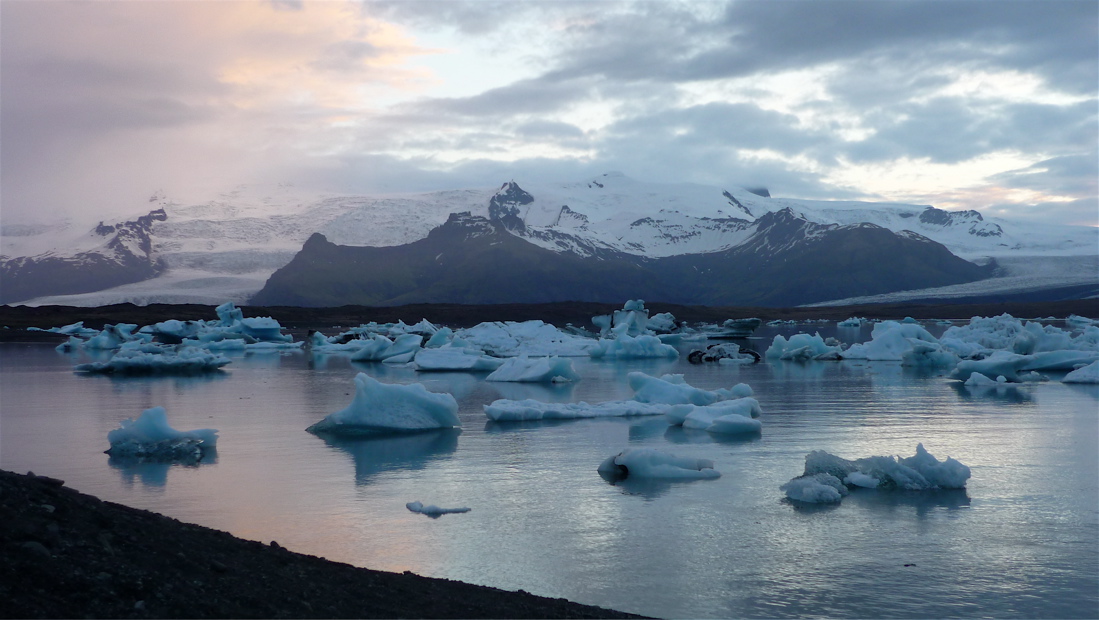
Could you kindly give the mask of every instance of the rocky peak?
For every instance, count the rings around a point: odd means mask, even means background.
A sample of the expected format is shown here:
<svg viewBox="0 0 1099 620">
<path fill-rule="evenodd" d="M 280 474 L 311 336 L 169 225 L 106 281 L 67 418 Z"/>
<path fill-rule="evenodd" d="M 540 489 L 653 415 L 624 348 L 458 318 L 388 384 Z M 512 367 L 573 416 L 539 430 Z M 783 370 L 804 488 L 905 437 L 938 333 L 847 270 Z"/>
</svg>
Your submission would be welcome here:
<svg viewBox="0 0 1099 620">
<path fill-rule="evenodd" d="M 489 216 L 491 220 L 500 222 L 508 231 L 519 232 L 526 228 L 521 215 L 521 207 L 534 202 L 534 197 L 517 185 L 513 180 L 504 184 L 489 201 Z"/>
</svg>

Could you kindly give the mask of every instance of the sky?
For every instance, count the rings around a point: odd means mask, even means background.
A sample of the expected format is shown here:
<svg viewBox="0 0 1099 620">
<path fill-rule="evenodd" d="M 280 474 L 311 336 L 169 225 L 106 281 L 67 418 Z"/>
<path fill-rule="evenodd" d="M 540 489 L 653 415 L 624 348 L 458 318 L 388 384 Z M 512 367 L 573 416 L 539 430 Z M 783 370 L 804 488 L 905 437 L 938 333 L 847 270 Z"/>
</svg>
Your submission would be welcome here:
<svg viewBox="0 0 1099 620">
<path fill-rule="evenodd" d="M 496 186 L 506 181 L 568 182 L 610 171 L 649 181 L 767 188 L 776 197 L 904 202 L 1065 223 L 1099 226 L 1099 3 L 1092 0 L 796 0 L 496 1 L 192 0 L 118 1 L 0 0 L 0 223 L 22 223 L 60 217 L 107 219 L 137 214 L 156 190 L 181 200 L 204 201 L 237 184 L 292 184 L 305 192 L 388 193 Z"/>
</svg>

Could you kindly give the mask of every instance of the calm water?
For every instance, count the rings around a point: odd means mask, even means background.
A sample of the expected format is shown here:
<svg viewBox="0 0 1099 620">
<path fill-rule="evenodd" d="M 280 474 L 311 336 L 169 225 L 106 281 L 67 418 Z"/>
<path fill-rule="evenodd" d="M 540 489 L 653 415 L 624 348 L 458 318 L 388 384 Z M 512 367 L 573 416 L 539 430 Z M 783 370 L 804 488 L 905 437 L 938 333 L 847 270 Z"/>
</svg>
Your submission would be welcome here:
<svg viewBox="0 0 1099 620">
<path fill-rule="evenodd" d="M 0 353 L 0 468 L 54 476 L 87 493 L 303 552 L 367 567 L 455 579 L 664 617 L 1097 617 L 1099 609 L 1099 387 L 1046 383 L 979 395 L 939 375 L 882 363 L 759 364 L 747 367 L 695 366 L 681 362 L 573 362 L 584 379 L 572 386 L 551 387 L 485 383 L 482 375 L 424 373 L 378 364 L 351 364 L 345 357 L 267 354 L 236 357 L 223 377 L 117 379 L 73 374 L 70 367 L 88 356 L 56 353 L 51 346 L 2 344 Z M 737 441 L 668 427 L 661 419 L 641 418 L 502 425 L 488 423 L 481 406 L 498 398 L 596 402 L 630 397 L 625 375 L 631 371 L 684 373 L 689 384 L 708 389 L 748 382 L 764 410 L 762 437 Z M 939 459 L 952 456 L 973 468 L 967 491 L 924 494 L 855 492 L 836 507 L 806 508 L 787 503 L 778 487 L 802 471 L 805 454 L 819 448 L 847 458 L 884 454 L 912 455 L 919 441 Z M 328 441 L 304 432 L 304 427 L 347 405 L 357 371 L 394 383 L 423 382 L 430 390 L 451 392 L 460 402 L 463 431 L 360 441 Z M 112 464 L 104 453 L 107 431 L 152 406 L 165 406 L 176 429 L 218 428 L 220 435 L 217 460 L 197 467 Z M 713 460 L 723 476 L 715 481 L 608 485 L 595 471 L 602 459 L 634 445 Z M 472 512 L 432 519 L 406 511 L 405 503 L 416 500 L 448 507 L 469 506 Z M 764 350 L 773 329 L 752 344 Z"/>
</svg>

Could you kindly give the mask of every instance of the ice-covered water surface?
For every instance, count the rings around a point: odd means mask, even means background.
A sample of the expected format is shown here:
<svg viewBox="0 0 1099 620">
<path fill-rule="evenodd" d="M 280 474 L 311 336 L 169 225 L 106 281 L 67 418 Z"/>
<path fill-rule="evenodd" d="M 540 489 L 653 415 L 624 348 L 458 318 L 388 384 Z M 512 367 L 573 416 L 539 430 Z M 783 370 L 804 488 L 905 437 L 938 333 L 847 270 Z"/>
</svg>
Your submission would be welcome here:
<svg viewBox="0 0 1099 620">
<path fill-rule="evenodd" d="M 101 359 L 94 350 L 62 354 L 47 346 L 0 344 L 0 467 L 64 478 L 70 486 L 108 499 L 344 562 L 535 592 L 660 617 L 977 617 L 1093 617 L 1099 609 L 1099 462 L 1099 386 L 1061 383 L 1062 373 L 1049 371 L 1050 381 L 980 389 L 947 378 L 941 369 L 868 361 L 798 363 L 770 360 L 746 366 L 690 365 L 685 357 L 695 343 L 682 346 L 680 358 L 619 361 L 570 358 L 581 380 L 562 384 L 486 383 L 483 373 L 422 373 L 408 366 L 288 353 L 226 353 L 233 361 L 222 375 L 117 379 L 73 374 L 73 364 Z M 670 425 L 664 416 L 502 424 L 487 421 L 482 406 L 500 399 L 567 403 L 632 399 L 629 372 L 683 375 L 688 385 L 710 391 L 746 383 L 763 411 L 763 434 L 727 435 Z M 951 455 L 972 469 L 965 490 L 852 492 L 837 505 L 807 506 L 788 501 L 779 487 L 804 470 L 806 454 L 819 449 L 849 459 L 881 454 L 909 457 L 918 443 L 941 459 Z M 393 437 L 326 438 L 302 429 L 351 402 L 359 371 L 388 384 L 423 384 L 428 391 L 454 395 L 462 428 Z M 154 406 L 165 406 L 176 429 L 218 428 L 218 462 L 194 466 L 109 464 L 102 440 L 124 417 Z M 648 448 L 686 458 L 711 460 L 722 477 L 695 483 L 656 480 L 610 485 L 594 470 L 601 461 L 628 448 Z M 799 330 L 853 341 L 833 324 L 760 329 L 747 346 L 764 352 L 778 333 L 788 337 Z M 411 501 L 472 510 L 452 518 L 427 519 L 405 507 Z M 871 326 L 847 329 L 868 340 Z"/>
</svg>

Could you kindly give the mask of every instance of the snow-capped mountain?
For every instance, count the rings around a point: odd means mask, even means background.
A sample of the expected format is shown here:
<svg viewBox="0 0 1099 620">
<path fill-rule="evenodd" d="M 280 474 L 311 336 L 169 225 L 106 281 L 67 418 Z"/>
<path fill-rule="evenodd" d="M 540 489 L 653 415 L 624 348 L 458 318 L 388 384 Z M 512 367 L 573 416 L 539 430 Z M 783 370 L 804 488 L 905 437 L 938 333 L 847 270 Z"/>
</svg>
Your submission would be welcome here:
<svg viewBox="0 0 1099 620">
<path fill-rule="evenodd" d="M 4 226 L 0 246 L 3 301 L 87 305 L 123 302 L 210 303 L 231 300 L 242 303 L 262 288 L 270 275 L 291 261 L 314 232 L 336 245 L 367 247 L 401 246 L 421 240 L 456 212 L 500 223 L 506 231 L 553 253 L 590 257 L 622 254 L 647 259 L 718 253 L 740 247 L 753 236 L 758 219 L 785 210 L 808 223 L 824 226 L 874 225 L 895 233 L 907 231 L 942 244 L 959 257 L 983 263 L 990 257 L 1051 257 L 1078 256 L 1087 261 L 1099 253 L 1099 231 L 1093 228 L 1035 224 L 985 217 L 976 211 L 950 212 L 926 206 L 885 203 L 813 201 L 766 197 L 764 191 L 685 184 L 654 184 L 610 173 L 575 183 L 508 182 L 499 187 L 400 195 L 352 196 L 307 194 L 290 187 L 241 187 L 204 203 L 181 203 L 157 193 L 150 200 L 165 216 L 150 223 L 145 263 L 156 267 L 107 288 L 97 283 L 15 293 L 7 278 L 12 265 L 61 258 L 88 261 L 93 254 L 109 255 L 102 247 L 107 238 L 91 230 L 55 224 L 46 226 Z"/>
</svg>

